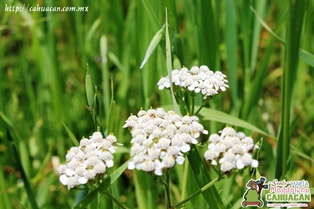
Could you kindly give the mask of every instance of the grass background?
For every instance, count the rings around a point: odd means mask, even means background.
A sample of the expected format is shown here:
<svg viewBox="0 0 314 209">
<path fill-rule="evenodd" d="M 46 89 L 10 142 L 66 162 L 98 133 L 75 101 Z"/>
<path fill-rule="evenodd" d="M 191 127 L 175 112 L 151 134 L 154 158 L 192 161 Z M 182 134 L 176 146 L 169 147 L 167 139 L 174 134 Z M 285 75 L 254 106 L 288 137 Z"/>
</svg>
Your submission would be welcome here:
<svg viewBox="0 0 314 209">
<path fill-rule="evenodd" d="M 269 179 L 308 180 L 313 194 L 314 176 L 313 166 L 314 108 L 313 56 L 314 48 L 312 41 L 314 33 L 314 1 L 286 1 L 282 0 L 266 1 L 231 0 L 219 1 L 194 1 L 188 0 L 176 1 L 128 0 L 99 0 L 92 3 L 83 0 L 73 1 L 34 0 L 12 1 L 0 2 L 0 115 L 0 195 L 0 208 L 32 208 L 34 204 L 41 208 L 72 208 L 78 191 L 69 191 L 59 182 L 51 160 L 54 155 L 64 161 L 66 152 L 73 144 L 62 123 L 66 124 L 77 138 L 91 135 L 94 130 L 94 124 L 87 107 L 85 92 L 85 75 L 88 64 L 94 82 L 97 87 L 101 106 L 101 121 L 106 133 L 113 132 L 121 143 L 128 149 L 131 137 L 127 130 L 122 129 L 124 122 L 131 113 L 135 114 L 139 109 L 171 104 L 171 97 L 167 91 L 158 91 L 157 82 L 161 76 L 167 76 L 164 35 L 161 40 L 159 46 L 143 68 L 139 69 L 151 40 L 165 22 L 165 7 L 167 7 L 174 68 L 208 65 L 212 70 L 219 70 L 228 75 L 230 89 L 212 100 L 209 107 L 249 122 L 268 134 L 266 136 L 246 128 L 235 127 L 258 140 L 264 138 L 259 158 L 259 173 Z M 161 185 L 154 177 L 140 172 L 131 172 L 126 170 L 116 182 L 118 198 L 126 205 L 132 208 L 164 208 L 165 203 Z M 252 177 L 247 169 L 215 185 L 224 203 L 227 208 L 240 208 L 246 182 Z M 6 6 L 23 6 L 24 4 L 32 6 L 88 6 L 88 12 L 13 12 L 5 11 Z M 183 166 L 176 166 L 172 174 L 172 202 L 180 202 Z M 204 118 L 203 123 L 210 133 L 216 132 L 229 123 L 227 117 L 221 122 Z M 128 150 L 120 148 L 115 156 L 115 170 L 128 159 Z M 200 195 L 187 204 L 185 208 L 206 208 L 206 203 Z M 186 188 L 187 194 L 191 194 L 198 189 L 192 177 Z M 116 207 L 106 196 L 102 195 L 101 206 Z M 112 96 L 114 100 L 114 117 L 110 118 L 109 109 Z M 30 200 L 31 191 L 35 203 Z M 314 207 L 312 202 L 309 208 Z"/>
</svg>

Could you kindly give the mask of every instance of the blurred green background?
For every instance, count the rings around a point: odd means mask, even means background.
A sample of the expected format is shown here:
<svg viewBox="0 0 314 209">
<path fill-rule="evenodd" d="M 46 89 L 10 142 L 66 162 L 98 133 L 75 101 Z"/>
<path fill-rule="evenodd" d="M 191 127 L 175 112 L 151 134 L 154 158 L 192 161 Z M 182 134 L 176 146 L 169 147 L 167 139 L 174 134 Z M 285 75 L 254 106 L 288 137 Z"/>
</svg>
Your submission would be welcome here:
<svg viewBox="0 0 314 209">
<path fill-rule="evenodd" d="M 130 113 L 136 114 L 139 109 L 171 104 L 169 91 L 158 91 L 157 83 L 160 77 L 167 75 L 164 38 L 143 69 L 139 69 L 150 41 L 165 22 L 165 8 L 167 6 L 173 57 L 173 64 L 176 68 L 206 65 L 212 70 L 219 70 L 226 74 L 230 88 L 223 94 L 216 97 L 210 103 L 210 108 L 222 111 L 251 123 L 275 138 L 278 136 L 281 121 L 281 111 L 283 104 L 281 97 L 285 47 L 300 41 L 300 48 L 309 52 L 300 54 L 300 61 L 295 60 L 297 67 L 291 83 L 292 88 L 289 93 L 292 98 L 290 113 L 290 149 L 287 179 L 295 180 L 308 179 L 313 192 L 314 178 L 313 164 L 314 113 L 314 70 L 313 66 L 314 2 L 309 0 L 301 13 L 306 14 L 300 39 L 286 39 L 290 3 L 285 0 L 261 1 L 238 0 L 208 1 L 176 0 L 163 1 L 143 0 L 99 0 L 95 1 L 71 0 L 37 0 L 12 1 L 6 0 L 0 2 L 0 156 L 0 208 L 30 208 L 31 204 L 21 177 L 21 171 L 16 162 L 16 154 L 12 147 L 16 147 L 17 151 L 39 208 L 72 208 L 77 191 L 69 191 L 60 184 L 52 163 L 52 156 L 58 157 L 64 163 L 66 151 L 73 145 L 62 123 L 66 124 L 77 138 L 90 136 L 95 130 L 88 108 L 85 93 L 85 73 L 88 65 L 97 88 L 101 106 L 101 121 L 106 133 L 113 132 L 121 143 L 128 147 L 131 137 L 127 130 L 121 129 Z M 117 183 L 121 201 L 132 208 L 164 208 L 162 188 L 156 185 L 153 177 L 145 175 L 145 185 L 139 185 L 138 181 L 133 182 L 134 173 L 126 170 Z M 239 208 L 242 196 L 246 189 L 245 182 L 251 177 L 248 170 L 220 182 L 217 188 L 227 208 Z M 247 129 L 238 129 L 252 136 L 257 141 L 263 136 L 264 140 L 259 157 L 259 172 L 269 180 L 275 179 L 276 159 L 282 157 L 276 155 L 276 140 L 251 131 Z M 32 12 L 28 11 L 16 12 L 6 10 L 8 6 L 33 7 L 39 6 L 70 7 L 88 7 L 88 12 Z M 129 154 L 123 148 L 115 155 L 115 169 L 128 159 Z M 227 124 L 204 120 L 204 126 L 213 134 Z M 112 96 L 114 100 L 114 116 L 112 128 L 105 129 L 109 123 L 109 107 Z M 174 182 L 172 193 L 174 201 L 179 200 L 180 182 Z M 261 24 L 265 24 L 287 43 L 284 44 Z M 145 192 L 143 201 L 138 197 L 144 192 L 137 188 L 145 188 L 150 191 Z M 180 168 L 176 168 L 173 179 L 180 175 Z M 190 185 L 188 189 L 191 193 L 197 189 Z M 111 208 L 109 201 L 104 200 L 104 204 Z M 193 202 L 186 208 L 193 208 Z M 312 202 L 309 208 L 314 207 Z"/>
</svg>

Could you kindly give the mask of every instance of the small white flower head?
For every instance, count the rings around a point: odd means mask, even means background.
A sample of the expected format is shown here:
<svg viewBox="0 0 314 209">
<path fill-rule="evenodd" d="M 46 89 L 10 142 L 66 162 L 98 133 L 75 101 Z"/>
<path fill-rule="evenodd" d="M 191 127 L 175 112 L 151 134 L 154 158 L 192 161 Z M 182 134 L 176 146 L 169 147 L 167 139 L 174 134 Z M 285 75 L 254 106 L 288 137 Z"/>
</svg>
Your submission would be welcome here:
<svg viewBox="0 0 314 209">
<path fill-rule="evenodd" d="M 158 85 L 160 90 L 163 90 L 165 88 L 170 88 L 171 84 L 170 86 L 170 82 L 169 79 L 161 77 L 161 78 L 157 84 Z"/>
<path fill-rule="evenodd" d="M 59 179 L 62 184 L 67 186 L 69 190 L 70 189 L 75 188 L 80 185 L 85 185 L 89 186 L 89 183 L 94 186 L 98 178 L 97 177 L 105 176 L 107 167 L 112 167 L 114 163 L 112 154 L 114 153 L 116 149 L 115 145 L 117 140 L 115 136 L 111 134 L 105 138 L 103 136 L 100 132 L 94 132 L 92 136 L 88 139 L 84 137 L 80 142 L 79 147 L 72 147 L 66 155 L 66 164 L 61 164 L 58 168 L 58 172 L 60 175 Z"/>
<path fill-rule="evenodd" d="M 150 109 L 146 111 L 140 110 L 136 118 L 132 115 L 127 119 L 124 128 L 129 128 L 132 136 L 130 153 L 133 158 L 129 163 L 127 168 L 131 170 L 135 169 L 153 173 L 160 176 L 164 170 L 167 170 L 171 168 L 176 164 L 183 164 L 185 160 L 184 153 L 190 152 L 190 144 L 198 144 L 197 138 L 200 136 L 200 133 L 207 133 L 207 132 L 202 125 L 198 123 L 198 117 L 194 116 L 186 116 L 182 117 L 173 111 L 166 112 L 161 108 L 155 109 Z M 178 74 L 178 79 L 187 75 L 188 71 L 187 69 Z"/>
<path fill-rule="evenodd" d="M 160 90 L 166 89 L 170 89 L 171 85 L 182 88 L 186 89 L 191 92 L 200 93 L 203 95 L 203 99 L 205 100 L 212 97 L 222 91 L 226 91 L 226 88 L 230 87 L 227 85 L 228 81 L 225 75 L 219 71 L 214 72 L 210 70 L 207 66 L 203 65 L 199 67 L 197 66 L 193 66 L 190 71 L 185 67 L 179 70 L 176 69 L 172 71 L 172 85 L 170 82 L 169 76 L 165 77 L 161 77 L 157 84 Z"/>
<path fill-rule="evenodd" d="M 242 132 L 236 132 L 233 128 L 229 127 L 225 127 L 223 130 L 219 131 L 219 134 L 214 134 L 210 135 L 209 140 L 209 144 L 207 149 L 204 154 L 204 158 L 208 161 L 215 166 L 219 166 L 220 171 L 227 174 L 231 173 L 233 169 L 243 169 L 248 166 L 258 167 L 258 161 L 253 159 L 252 158 L 252 154 L 254 147 L 254 143 L 252 138 L 247 136 Z"/>
</svg>

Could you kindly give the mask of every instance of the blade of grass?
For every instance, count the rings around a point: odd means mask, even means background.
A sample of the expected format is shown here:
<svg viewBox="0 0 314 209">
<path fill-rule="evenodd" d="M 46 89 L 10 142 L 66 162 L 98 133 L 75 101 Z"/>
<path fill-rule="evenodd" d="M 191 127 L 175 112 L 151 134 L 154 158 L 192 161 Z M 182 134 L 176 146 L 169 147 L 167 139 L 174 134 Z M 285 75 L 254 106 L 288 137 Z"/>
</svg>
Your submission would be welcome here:
<svg viewBox="0 0 314 209">
<path fill-rule="evenodd" d="M 107 190 L 109 186 L 115 182 L 122 174 L 127 167 L 130 160 L 132 160 L 132 158 L 131 158 L 127 161 L 116 170 L 108 177 L 103 180 L 103 184 L 102 182 L 99 187 L 91 192 L 86 196 L 77 204 L 72 208 L 75 209 L 80 209 L 84 208 L 97 197 L 97 193 L 101 193 L 106 190 Z"/>
<path fill-rule="evenodd" d="M 286 41 L 274 32 L 267 24 L 258 14 L 253 7 L 250 7 L 253 12 L 255 15 L 255 16 L 263 27 L 279 41 L 283 44 L 286 45 Z M 299 57 L 308 64 L 313 67 L 314 67 L 314 55 L 305 50 L 301 49 L 299 51 Z"/>
<path fill-rule="evenodd" d="M 78 147 L 79 146 L 79 142 L 74 135 L 71 130 L 67 127 L 65 123 L 62 122 L 62 123 L 68 134 L 74 145 L 74 146 Z"/>
<path fill-rule="evenodd" d="M 169 35 L 168 25 L 167 12 L 167 8 L 166 10 L 166 61 L 168 74 L 170 83 L 172 84 L 172 66 L 171 49 L 171 45 Z M 179 108 L 174 95 L 173 91 L 173 87 L 171 84 L 170 89 L 171 87 L 171 93 L 172 99 L 173 109 L 177 114 L 181 115 Z"/>
<path fill-rule="evenodd" d="M 209 66 L 214 69 L 219 69 L 218 54 L 218 35 L 217 24 L 214 14 L 215 16 L 215 11 L 212 4 L 212 1 L 200 1 L 199 7 L 199 11 L 196 12 L 199 18 L 199 29 L 200 43 L 200 49 L 199 63 L 202 64 Z"/>
<path fill-rule="evenodd" d="M 111 96 L 109 110 L 108 116 L 107 127 L 108 133 L 109 133 L 113 132 L 113 128 L 115 112 L 115 108 L 114 93 L 113 78 L 111 78 Z"/>
<path fill-rule="evenodd" d="M 244 84 L 243 88 L 244 96 L 244 103 L 246 103 L 248 99 L 248 97 L 250 90 L 251 77 L 250 66 L 250 49 L 251 38 L 250 27 L 251 25 L 250 20 L 251 20 L 249 11 L 250 1 L 248 0 L 244 0 L 243 3 L 240 8 L 241 24 L 240 23 L 241 29 L 241 33 L 243 33 L 242 41 L 243 51 L 243 56 L 242 61 L 243 59 L 244 79 Z"/>
<path fill-rule="evenodd" d="M 123 70 L 124 70 L 121 74 L 122 79 L 118 82 L 121 84 L 118 86 L 116 96 L 117 94 L 117 102 L 123 104 L 127 104 L 127 100 L 128 98 L 127 94 L 130 87 L 130 79 L 131 74 L 130 69 L 131 71 L 130 60 L 134 58 L 133 57 L 134 52 L 132 47 L 134 47 L 131 43 L 135 43 L 135 38 L 136 35 L 132 32 L 134 29 L 134 25 L 136 21 L 136 19 L 134 15 L 130 15 L 136 10 L 136 6 L 137 6 L 135 1 L 131 1 L 128 8 L 128 14 L 126 18 L 125 23 L 126 27 L 124 31 L 126 35 L 124 39 L 123 40 L 123 49 L 121 57 L 121 66 L 123 66 Z M 116 111 L 120 111 L 118 107 Z M 119 76 L 119 74 L 116 75 Z"/>
<path fill-rule="evenodd" d="M 248 119 L 253 110 L 257 107 L 260 96 L 261 98 L 261 93 L 263 93 L 259 90 L 262 89 L 263 82 L 267 73 L 267 69 L 271 55 L 273 54 L 274 48 L 272 47 L 267 47 L 266 52 L 265 52 L 260 65 L 252 82 L 251 89 L 248 97 L 248 101 L 243 104 L 242 112 L 241 114 L 243 119 Z M 268 45 L 273 45 L 275 41 L 275 38 L 271 38 L 271 39 L 268 43 L 270 44 Z"/>
<path fill-rule="evenodd" d="M 10 209 L 12 208 L 9 197 L 8 193 L 6 191 L 7 187 L 6 189 L 6 180 L 4 174 L 4 169 L 1 169 L 0 174 L 0 189 L 1 193 L 0 198 L 0 207 L 3 208 Z M 0 163 L 0 167 L 3 168 L 3 166 L 1 162 Z"/>
<path fill-rule="evenodd" d="M 174 55 L 176 55 L 180 61 L 181 65 L 185 65 L 184 54 L 184 50 L 182 44 L 181 38 L 180 37 L 178 20 L 176 8 L 176 4 L 175 0 L 164 0 L 165 7 L 167 8 L 168 16 L 168 24 L 170 25 L 170 29 L 172 29 L 170 33 L 170 37 L 173 37 L 173 51 Z"/>
<path fill-rule="evenodd" d="M 107 121 L 109 120 L 110 105 L 109 100 L 110 102 L 110 79 L 109 72 L 107 64 L 107 56 L 108 52 L 107 39 L 105 35 L 102 35 L 100 39 L 100 48 L 101 60 L 102 78 L 102 91 L 104 92 L 102 96 L 104 108 L 104 115 Z"/>
<path fill-rule="evenodd" d="M 285 44 L 285 40 L 283 39 L 274 32 L 267 24 L 259 15 L 256 11 L 251 5 L 250 8 L 253 12 L 261 25 L 270 33 L 279 41 L 280 41 L 280 42 Z"/>
<path fill-rule="evenodd" d="M 156 180 L 154 180 L 155 177 L 146 173 L 142 171 L 135 171 L 134 175 L 135 181 L 135 190 L 138 207 L 140 209 L 152 208 L 156 207 L 157 203 L 156 198 L 157 197 L 156 190 L 157 192 L 156 184 Z"/>
<path fill-rule="evenodd" d="M 90 71 L 87 63 L 87 68 L 85 78 L 85 88 L 87 101 L 88 105 L 91 109 L 91 111 L 94 107 L 94 100 L 95 90 L 95 86 L 91 77 Z"/>
<path fill-rule="evenodd" d="M 10 131 L 7 130 L 7 137 L 10 142 L 11 140 L 11 145 L 13 152 L 14 158 L 16 162 L 17 169 L 20 171 L 21 177 L 24 183 L 24 187 L 28 196 L 30 205 L 34 209 L 38 209 L 38 207 L 37 203 L 35 199 L 35 196 L 32 190 L 30 183 L 26 174 L 24 168 L 22 164 L 21 159 L 15 144 L 10 132 Z"/>
<path fill-rule="evenodd" d="M 211 178 L 201 157 L 195 145 L 191 145 L 191 149 L 188 155 L 188 159 L 193 172 L 199 187 L 200 189 L 209 183 L 207 182 L 211 182 Z M 219 195 L 215 186 L 213 186 L 201 192 L 204 198 L 209 206 L 209 208 L 213 208 L 217 209 L 221 208 L 225 208 L 225 207 Z"/>
<path fill-rule="evenodd" d="M 226 3 L 226 8 L 225 37 L 226 42 L 227 60 L 227 65 L 228 79 L 230 88 L 231 100 L 232 107 L 234 111 L 238 111 L 238 98 L 237 65 L 237 60 L 236 56 L 237 52 L 237 42 L 236 35 L 237 31 L 236 26 L 236 18 L 234 1 L 232 0 L 227 0 Z"/>
<path fill-rule="evenodd" d="M 275 178 L 279 179 L 283 179 L 286 175 L 288 170 L 288 161 L 290 150 L 290 132 L 289 134 L 290 126 L 291 97 L 294 83 L 295 76 L 297 72 L 299 50 L 300 42 L 306 7 L 306 0 L 290 0 L 289 4 L 290 8 L 289 17 L 287 24 L 286 46 L 285 51 L 285 56 L 283 72 L 281 90 L 281 102 L 282 106 L 281 113 L 281 123 L 278 140 L 277 148 L 276 169 Z"/>
<path fill-rule="evenodd" d="M 156 49 L 160 42 L 164 32 L 164 24 L 161 29 L 157 31 L 157 32 L 152 39 L 148 47 L 144 58 L 142 62 L 140 67 L 138 68 L 142 69 L 147 62 L 151 55 Z"/>
<path fill-rule="evenodd" d="M 250 63 L 250 72 L 253 73 L 256 65 L 257 57 L 257 53 L 259 46 L 260 41 L 259 41 L 261 33 L 261 26 L 262 25 L 258 24 L 258 20 L 254 20 L 256 21 L 253 21 L 254 25 L 252 41 L 251 40 L 251 44 Z M 263 17 L 267 3 L 267 1 L 257 1 L 253 2 L 257 5 L 255 5 L 257 11 L 256 12 L 258 15 L 259 13 L 261 17 L 262 15 Z"/>
<path fill-rule="evenodd" d="M 299 57 L 305 62 L 311 66 L 314 67 L 314 55 L 310 53 L 309 52 L 302 49 L 300 49 Z"/>
<path fill-rule="evenodd" d="M 276 140 L 276 137 L 269 134 L 261 130 L 255 126 L 250 123 L 247 122 L 234 116 L 228 114 L 220 111 L 207 108 L 203 108 L 200 113 L 200 116 L 201 114 L 203 120 L 207 120 L 220 122 L 221 123 L 245 128 L 262 134 L 268 137 Z"/>
<path fill-rule="evenodd" d="M 160 24 L 156 14 L 155 13 L 151 5 L 148 0 L 143 0 L 141 1 L 143 5 L 146 12 L 147 16 L 150 21 L 153 31 L 158 31 L 160 28 Z"/>
</svg>

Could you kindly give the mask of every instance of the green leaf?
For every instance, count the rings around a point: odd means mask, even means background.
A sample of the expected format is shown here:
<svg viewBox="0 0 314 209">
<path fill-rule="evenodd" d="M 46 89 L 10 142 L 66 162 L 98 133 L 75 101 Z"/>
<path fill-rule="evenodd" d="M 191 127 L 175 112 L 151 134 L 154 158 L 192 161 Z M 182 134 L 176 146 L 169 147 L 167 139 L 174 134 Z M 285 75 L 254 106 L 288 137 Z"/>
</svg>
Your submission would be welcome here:
<svg viewBox="0 0 314 209">
<path fill-rule="evenodd" d="M 95 85 L 94 87 L 94 85 L 90 74 L 90 72 L 88 67 L 88 63 L 87 65 L 87 69 L 85 78 L 85 82 L 86 94 L 88 105 L 92 110 L 94 106 Z"/>
<path fill-rule="evenodd" d="M 97 89 L 95 86 L 95 92 L 96 92 L 94 96 L 94 107 L 92 112 L 93 114 L 94 123 L 96 128 L 96 131 L 98 131 L 102 132 L 102 128 L 100 120 L 100 107 L 99 100 L 97 94 Z"/>
<path fill-rule="evenodd" d="M 108 53 L 108 57 L 111 62 L 122 72 L 126 72 L 126 69 L 120 61 L 119 59 L 113 52 L 109 51 Z"/>
<path fill-rule="evenodd" d="M 277 148 L 276 169 L 275 178 L 280 179 L 284 179 L 288 171 L 289 164 L 290 146 L 290 123 L 291 101 L 291 92 L 293 92 L 294 83 L 298 68 L 298 61 L 299 51 L 301 36 L 306 9 L 306 5 L 307 5 L 305 0 L 290 0 L 289 8 L 290 10 L 289 18 L 287 24 L 287 29 L 284 66 L 283 71 L 281 89 L 281 121 L 278 140 Z"/>
<path fill-rule="evenodd" d="M 165 26 L 163 26 L 154 36 L 151 41 L 147 49 L 144 59 L 141 64 L 140 69 L 142 69 L 148 60 L 151 55 L 155 50 L 159 44 L 163 35 L 164 29 Z"/>
<path fill-rule="evenodd" d="M 171 50 L 171 45 L 169 35 L 168 25 L 167 12 L 167 8 L 166 10 L 166 61 L 168 74 L 170 83 L 172 83 L 172 67 Z M 181 115 L 179 108 L 174 95 L 173 90 L 173 85 L 171 85 L 171 93 L 173 106 L 173 110 L 178 114 Z"/>
<path fill-rule="evenodd" d="M 208 172 L 204 163 L 204 161 L 201 157 L 195 145 L 191 145 L 191 149 L 188 155 L 188 159 L 193 172 L 199 187 L 200 188 L 204 187 L 206 185 L 210 182 L 211 182 L 211 178 Z M 210 208 L 220 209 L 225 208 L 223 203 L 219 195 L 215 186 L 213 186 L 202 192 L 203 196 Z"/>
<path fill-rule="evenodd" d="M 311 66 L 314 67 L 314 55 L 302 49 L 300 49 L 299 57 L 305 62 Z"/>
<path fill-rule="evenodd" d="M 100 53 L 101 57 L 102 81 L 102 92 L 103 90 L 102 99 L 104 107 L 104 114 L 106 117 L 107 120 L 108 118 L 110 105 L 108 101 L 110 100 L 110 74 L 108 66 L 108 57 L 107 59 L 108 51 L 108 46 L 107 39 L 105 35 L 102 35 L 100 39 Z"/>
<path fill-rule="evenodd" d="M 70 138 L 75 146 L 79 146 L 79 142 L 78 141 L 74 135 L 71 131 L 67 126 L 66 124 L 62 122 L 62 123 L 68 134 Z"/>
<path fill-rule="evenodd" d="M 109 186 L 115 182 L 121 175 L 124 172 L 128 165 L 128 162 L 133 158 L 131 158 L 122 165 L 108 177 L 104 179 L 104 180 L 97 189 L 96 189 L 91 192 L 81 200 L 78 204 L 73 207 L 73 209 L 82 209 L 89 205 L 96 197 L 97 199 L 97 193 L 101 193 L 106 190 L 107 190 Z"/>
<path fill-rule="evenodd" d="M 155 12 L 150 4 L 148 0 L 142 0 L 142 3 L 144 7 L 147 14 L 148 19 L 150 20 L 153 31 L 157 31 L 160 27 L 160 24 L 158 19 L 155 13 Z"/>
<path fill-rule="evenodd" d="M 112 132 L 113 132 L 113 128 L 115 112 L 115 106 L 114 95 L 114 91 L 113 78 L 111 78 L 111 96 L 109 109 L 108 116 L 107 129 L 109 133 Z"/>
<path fill-rule="evenodd" d="M 274 36 L 277 40 L 286 45 L 286 41 L 274 32 L 267 24 L 258 14 L 254 9 L 252 6 L 250 7 L 253 12 L 260 23 L 268 32 Z M 299 49 L 299 57 L 305 62 L 311 66 L 314 67 L 314 55 L 305 50 L 301 49 Z"/>
<path fill-rule="evenodd" d="M 203 108 L 200 113 L 200 114 L 203 118 L 201 119 L 206 120 L 214 121 L 226 124 L 244 128 L 260 133 L 264 135 L 273 139 L 276 139 L 276 137 L 269 134 L 261 130 L 255 126 L 247 122 L 236 117 L 220 111 L 207 108 Z"/>
<path fill-rule="evenodd" d="M 226 3 L 228 5 L 226 9 L 226 17 L 225 32 L 226 30 L 225 36 L 226 44 L 227 62 L 228 82 L 229 80 L 230 91 L 233 108 L 234 109 L 236 110 L 238 105 L 238 89 L 237 68 L 237 56 L 236 58 L 237 52 L 237 35 L 236 37 L 237 30 L 235 6 L 235 4 L 233 0 L 227 0 Z"/>
<path fill-rule="evenodd" d="M 27 176 L 21 160 L 21 158 L 19 154 L 16 145 L 14 144 L 16 143 L 11 143 L 13 152 L 14 158 L 16 162 L 17 169 L 20 171 L 21 177 L 24 183 L 24 189 L 25 189 L 29 199 L 30 204 L 33 209 L 38 209 L 38 207 L 37 203 L 35 199 L 35 196 L 31 187 L 30 181 L 29 180 Z M 13 142 L 13 140 L 10 132 L 8 130 L 7 133 L 7 138 L 12 142 Z"/>
<path fill-rule="evenodd" d="M 0 207 L 3 208 L 9 209 L 13 208 L 12 204 L 10 200 L 9 193 L 7 192 L 3 192 L 0 197 Z M 4 169 L 1 169 L 0 174 L 0 190 L 3 191 L 7 190 L 6 183 L 7 185 L 7 180 L 6 178 Z M 3 168 L 3 165 L 1 161 L 0 163 L 0 167 Z"/>
<path fill-rule="evenodd" d="M 285 44 L 285 40 L 283 39 L 274 32 L 267 24 L 258 14 L 252 6 L 250 6 L 250 8 L 253 12 L 255 15 L 255 16 L 263 27 L 278 40 L 282 43 Z"/>
</svg>

